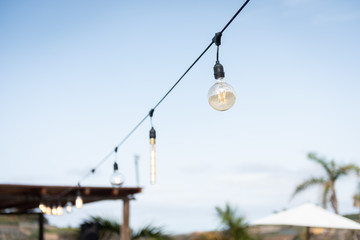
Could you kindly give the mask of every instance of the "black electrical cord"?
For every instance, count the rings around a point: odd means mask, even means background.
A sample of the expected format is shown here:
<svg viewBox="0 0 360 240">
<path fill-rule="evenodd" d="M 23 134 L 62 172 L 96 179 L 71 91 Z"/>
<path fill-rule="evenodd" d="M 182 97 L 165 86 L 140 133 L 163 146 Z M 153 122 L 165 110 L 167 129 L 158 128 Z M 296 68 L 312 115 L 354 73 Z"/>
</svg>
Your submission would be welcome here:
<svg viewBox="0 0 360 240">
<path fill-rule="evenodd" d="M 185 76 L 191 69 L 200 59 L 208 50 L 214 43 L 215 42 L 211 42 L 208 46 L 200 55 L 191 65 L 185 72 L 176 82 L 165 95 L 161 99 L 155 106 L 154 109 L 156 109 L 162 102 L 170 93 L 177 85 Z"/>
<path fill-rule="evenodd" d="M 246 0 L 240 8 L 234 15 L 221 31 L 217 33 L 216 34 L 212 41 L 199 56 L 190 66 L 184 73 L 167 92 L 159 101 L 141 121 L 130 131 L 116 147 L 116 149 L 123 145 L 124 143 L 136 130 L 148 117 L 152 117 L 154 111 L 172 91 L 185 76 L 192 68 L 201 58 L 215 42 L 216 46 L 217 44 L 217 61 L 218 59 L 218 53 L 219 49 L 220 41 L 222 34 L 228 27 L 243 9 L 248 3 L 251 0 Z M 94 174 L 97 168 L 98 168 L 112 155 L 114 151 L 111 151 L 88 173 L 82 178 L 79 180 L 77 185 L 71 189 L 69 189 L 60 196 L 64 196 L 71 191 L 76 188 L 80 187 L 80 183 L 82 182 L 92 174 Z"/>
<path fill-rule="evenodd" d="M 151 110 L 135 127 L 131 130 L 117 146 L 118 149 L 136 130 L 151 114 L 151 118 L 154 111 L 163 101 L 171 92 L 185 76 L 192 68 L 201 58 L 215 42 L 214 38 L 212 41 L 199 56 L 190 66 L 168 91 Z M 228 27 L 243 9 L 248 3 L 251 0 L 247 0 L 234 15 L 221 31 L 219 35 L 221 36 L 222 34 Z M 96 169 L 102 165 L 113 153 L 113 151 L 112 151 L 106 155 L 103 160 L 100 161 L 92 170 Z M 80 183 L 90 176 L 95 171 L 91 171 L 91 172 L 85 175 L 79 182 Z M 217 54 L 218 56 L 218 52 L 217 50 Z"/>
<path fill-rule="evenodd" d="M 248 3 L 250 0 L 247 0 L 240 8 L 230 20 L 220 32 L 221 33 L 223 33 L 227 28 L 233 21 Z"/>
</svg>

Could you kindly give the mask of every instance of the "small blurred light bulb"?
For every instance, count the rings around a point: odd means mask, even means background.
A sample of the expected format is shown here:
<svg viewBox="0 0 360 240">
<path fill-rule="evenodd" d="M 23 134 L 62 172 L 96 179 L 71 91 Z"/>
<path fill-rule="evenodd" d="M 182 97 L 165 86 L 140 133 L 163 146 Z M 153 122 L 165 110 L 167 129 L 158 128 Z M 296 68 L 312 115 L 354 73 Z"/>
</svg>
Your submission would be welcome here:
<svg viewBox="0 0 360 240">
<path fill-rule="evenodd" d="M 46 207 L 44 203 L 42 202 L 40 202 L 39 207 L 40 211 L 43 213 L 47 212 L 46 211 Z"/>
<path fill-rule="evenodd" d="M 223 66 L 217 61 L 214 67 L 215 84 L 209 89 L 208 94 L 208 101 L 211 106 L 216 110 L 221 111 L 225 111 L 229 109 L 234 105 L 236 98 L 235 92 L 231 85 L 227 84 L 224 79 L 225 75 Z"/>
<path fill-rule="evenodd" d="M 68 201 L 65 206 L 66 207 L 66 211 L 67 213 L 71 213 L 72 211 L 72 205 L 71 201 Z"/>
<path fill-rule="evenodd" d="M 115 161 L 113 167 L 114 171 L 110 179 L 110 181 L 113 187 L 121 187 L 123 185 L 125 177 L 124 179 L 124 177 L 118 170 L 118 165 Z"/>
<path fill-rule="evenodd" d="M 61 216 L 62 214 L 63 216 L 63 208 L 60 203 L 57 208 L 57 215 Z"/>
<path fill-rule="evenodd" d="M 53 205 L 51 213 L 53 214 L 51 215 L 57 215 L 57 209 L 55 205 Z"/>
<path fill-rule="evenodd" d="M 82 208 L 83 204 L 83 200 L 80 194 L 80 190 L 79 192 L 78 190 L 77 195 L 75 202 L 75 207 L 79 209 Z"/>
<path fill-rule="evenodd" d="M 155 184 L 156 182 L 156 151 L 155 147 L 156 139 L 156 132 L 154 128 L 152 127 L 150 131 L 150 182 L 151 184 Z"/>
<path fill-rule="evenodd" d="M 52 214 L 52 210 L 50 206 L 47 206 L 46 209 L 46 213 L 47 215 L 51 215 Z"/>
</svg>

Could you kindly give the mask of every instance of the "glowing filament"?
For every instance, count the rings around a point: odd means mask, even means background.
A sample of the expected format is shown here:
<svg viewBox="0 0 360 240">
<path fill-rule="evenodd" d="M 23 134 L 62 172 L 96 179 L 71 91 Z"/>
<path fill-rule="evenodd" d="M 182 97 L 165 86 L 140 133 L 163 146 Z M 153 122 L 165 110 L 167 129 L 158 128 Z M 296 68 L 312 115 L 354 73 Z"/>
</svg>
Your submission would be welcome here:
<svg viewBox="0 0 360 240">
<path fill-rule="evenodd" d="M 151 184 L 155 184 L 156 180 L 156 156 L 155 143 L 155 139 L 150 139 L 154 141 L 151 142 L 150 158 L 150 180 Z"/>
<path fill-rule="evenodd" d="M 217 95 L 218 99 L 218 103 L 224 103 L 226 100 L 226 93 L 225 89 L 221 88 L 220 90 L 219 88 L 219 91 Z"/>
</svg>

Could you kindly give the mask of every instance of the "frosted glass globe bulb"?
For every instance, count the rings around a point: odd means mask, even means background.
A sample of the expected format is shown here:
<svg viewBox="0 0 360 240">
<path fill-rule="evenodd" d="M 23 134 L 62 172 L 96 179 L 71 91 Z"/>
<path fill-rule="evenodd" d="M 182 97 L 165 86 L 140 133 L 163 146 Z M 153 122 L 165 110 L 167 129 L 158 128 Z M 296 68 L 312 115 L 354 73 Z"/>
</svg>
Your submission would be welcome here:
<svg viewBox="0 0 360 240">
<path fill-rule="evenodd" d="M 124 181 L 124 177 L 118 170 L 114 170 L 114 171 L 110 179 L 110 181 L 112 185 L 112 186 L 117 187 L 121 187 L 123 185 Z"/>
<path fill-rule="evenodd" d="M 46 212 L 46 206 L 42 201 L 39 205 L 39 208 L 43 214 L 44 213 Z"/>
<path fill-rule="evenodd" d="M 61 205 L 59 204 L 57 208 L 57 215 L 61 216 L 62 214 L 63 216 L 63 209 Z"/>
<path fill-rule="evenodd" d="M 72 211 L 72 205 L 71 201 L 68 201 L 66 204 L 66 211 L 67 213 L 71 213 Z"/>
<path fill-rule="evenodd" d="M 53 205 L 51 213 L 53 214 L 51 215 L 57 215 L 57 207 L 54 205 Z"/>
</svg>

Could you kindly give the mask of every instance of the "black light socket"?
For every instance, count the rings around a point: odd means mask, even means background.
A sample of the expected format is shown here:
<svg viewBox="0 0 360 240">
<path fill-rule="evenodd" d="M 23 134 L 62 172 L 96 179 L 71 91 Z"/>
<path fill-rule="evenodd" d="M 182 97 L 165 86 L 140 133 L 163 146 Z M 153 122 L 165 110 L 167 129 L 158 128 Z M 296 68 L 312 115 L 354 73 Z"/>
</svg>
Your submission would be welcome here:
<svg viewBox="0 0 360 240">
<path fill-rule="evenodd" d="M 118 169 L 118 164 L 115 162 L 113 166 L 114 167 L 114 171 L 117 171 Z"/>
<path fill-rule="evenodd" d="M 217 61 L 214 67 L 214 73 L 215 79 L 224 78 L 225 76 L 224 67 L 223 69 L 222 63 L 221 65 L 219 61 Z"/>
<path fill-rule="evenodd" d="M 156 132 L 154 128 L 152 127 L 150 131 L 150 135 L 149 133 L 150 137 L 150 139 L 153 139 L 151 138 L 156 139 Z"/>
</svg>

